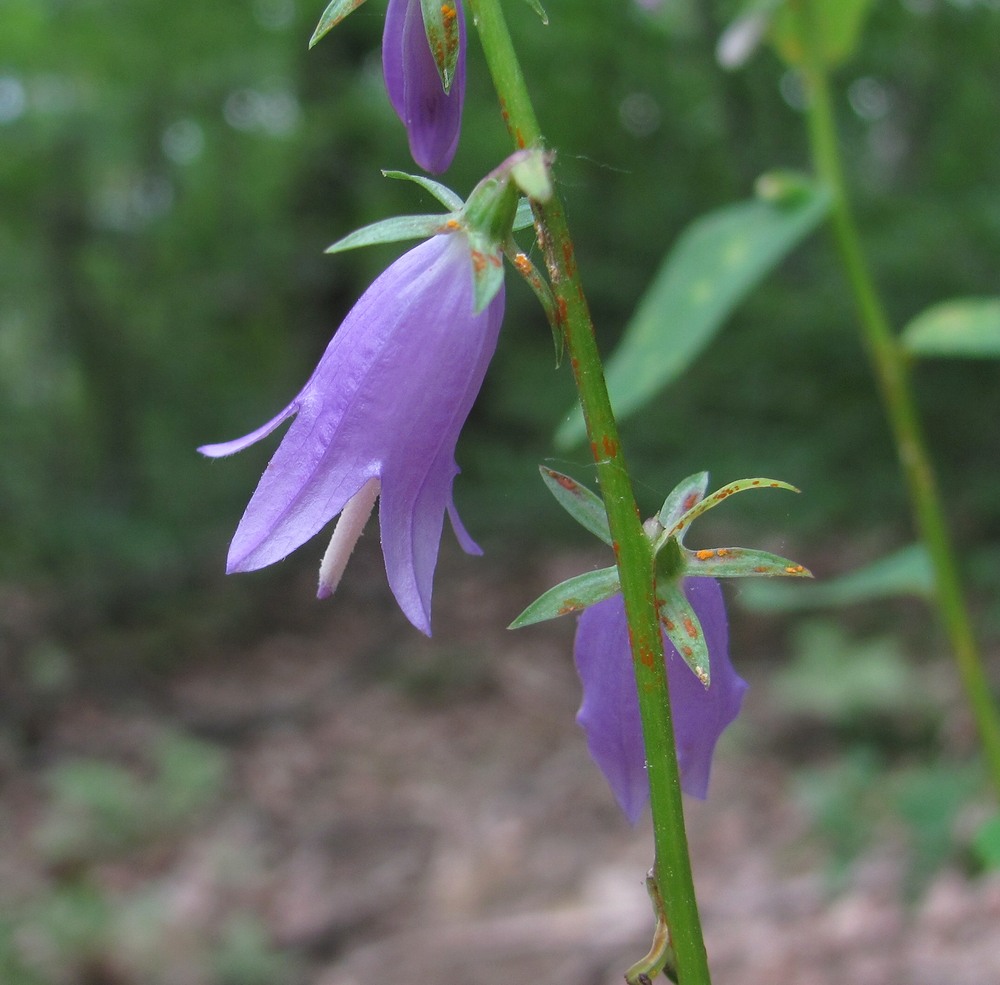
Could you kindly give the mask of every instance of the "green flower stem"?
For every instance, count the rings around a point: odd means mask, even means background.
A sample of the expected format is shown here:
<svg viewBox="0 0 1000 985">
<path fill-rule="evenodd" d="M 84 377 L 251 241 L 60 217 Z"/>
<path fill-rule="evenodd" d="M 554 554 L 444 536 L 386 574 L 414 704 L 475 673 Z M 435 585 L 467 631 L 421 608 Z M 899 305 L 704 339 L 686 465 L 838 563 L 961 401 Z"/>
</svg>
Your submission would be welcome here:
<svg viewBox="0 0 1000 985">
<path fill-rule="evenodd" d="M 860 239 L 846 191 L 826 69 L 821 50 L 814 0 L 793 0 L 803 54 L 802 70 L 807 90 L 809 135 L 816 171 L 833 193 L 831 221 L 835 242 L 856 302 L 860 323 L 908 488 L 915 524 L 934 567 L 937 604 L 954 652 L 960 675 L 979 731 L 990 776 L 1000 795 L 1000 719 L 971 625 L 934 470 L 923 436 L 910 382 L 908 364 L 892 330 L 863 255 Z"/>
<path fill-rule="evenodd" d="M 644 533 L 607 391 L 588 306 L 578 275 L 573 246 L 558 192 L 547 203 L 535 203 L 536 235 L 543 251 L 587 427 L 608 518 L 624 599 L 634 660 L 647 761 L 654 832 L 656 882 L 661 890 L 682 985 L 709 985 L 710 979 L 691 873 L 658 615 L 651 547 Z M 517 148 L 545 145 L 498 0 L 467 0 L 500 101 L 501 113 Z"/>
</svg>

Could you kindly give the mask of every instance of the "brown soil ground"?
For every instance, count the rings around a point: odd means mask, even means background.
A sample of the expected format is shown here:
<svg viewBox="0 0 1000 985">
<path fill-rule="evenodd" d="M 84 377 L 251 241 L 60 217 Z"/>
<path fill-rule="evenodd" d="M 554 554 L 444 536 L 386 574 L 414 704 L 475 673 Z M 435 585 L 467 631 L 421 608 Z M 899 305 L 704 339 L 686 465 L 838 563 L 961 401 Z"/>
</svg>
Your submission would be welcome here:
<svg viewBox="0 0 1000 985">
<path fill-rule="evenodd" d="M 446 556 L 436 585 L 435 640 L 424 640 L 393 610 L 375 552 L 362 550 L 338 599 L 315 604 L 305 579 L 274 607 L 277 628 L 248 645 L 201 643 L 202 654 L 144 684 L 79 682 L 32 717 L 27 747 L 24 721 L 3 733 L 0 764 L 0 900 L 9 920 L 59 881 L 80 876 L 43 860 L 36 833 L 46 814 L 46 777 L 55 764 L 89 756 L 143 771 L 143 751 L 168 729 L 191 735 L 224 751 L 226 767 L 221 793 L 194 821 L 137 848 L 82 862 L 89 885 L 126 910 L 155 899 L 153 932 L 121 932 L 81 964 L 38 959 L 54 985 L 202 985 L 216 981 L 192 955 L 236 912 L 255 915 L 271 946 L 292 956 L 295 967 L 279 980 L 312 985 L 368 985 L 374 983 L 493 985 L 612 985 L 647 948 L 652 923 L 643 884 L 652 851 L 648 823 L 633 829 L 620 817 L 572 719 L 580 696 L 572 665 L 570 622 L 512 633 L 503 628 L 513 613 L 551 582 L 581 569 L 582 558 L 560 557 L 520 579 L 486 562 Z M 829 850 L 795 789 L 794 735 L 768 702 L 767 665 L 748 663 L 736 638 L 733 659 L 753 683 L 744 716 L 719 749 L 709 801 L 687 803 L 687 821 L 715 985 L 998 985 L 1000 981 L 1000 875 L 968 876 L 958 853 L 930 876 L 915 899 L 906 901 L 907 849 L 890 827 L 854 857 L 837 888 L 830 883 Z M 13 946 L 31 952 L 32 930 L 21 919 Z"/>
</svg>

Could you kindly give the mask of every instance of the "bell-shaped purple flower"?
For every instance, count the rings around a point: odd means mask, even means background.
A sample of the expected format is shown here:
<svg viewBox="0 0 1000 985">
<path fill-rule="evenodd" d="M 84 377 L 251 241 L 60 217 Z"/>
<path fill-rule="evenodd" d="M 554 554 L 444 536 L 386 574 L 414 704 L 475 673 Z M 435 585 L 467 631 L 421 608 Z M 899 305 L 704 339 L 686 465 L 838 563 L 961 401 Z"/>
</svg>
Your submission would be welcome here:
<svg viewBox="0 0 1000 985">
<path fill-rule="evenodd" d="M 412 156 L 419 166 L 432 173 L 441 173 L 450 166 L 458 145 L 466 79 L 466 33 L 462 2 L 458 0 L 455 11 L 457 23 L 457 57 L 450 91 L 446 92 L 424 26 L 420 0 L 389 0 L 383 35 L 383 72 L 390 102 L 406 129 Z"/>
<path fill-rule="evenodd" d="M 586 609 L 579 620 L 574 649 L 576 666 L 583 685 L 583 701 L 576 719 L 586 732 L 589 752 L 606 778 L 622 810 L 634 825 L 648 802 L 649 788 L 637 692 L 622 596 L 617 594 Z M 739 713 L 747 684 L 735 672 L 728 657 L 728 628 L 721 588 L 713 578 L 692 577 L 684 580 L 684 592 L 699 618 L 711 659 L 711 685 L 706 689 L 664 635 L 666 666 L 681 783 L 684 792 L 700 799 L 706 798 L 713 752 L 718 738 Z"/>
<path fill-rule="evenodd" d="M 335 516 L 344 511 L 321 570 L 319 596 L 331 594 L 377 496 L 383 553 L 389 584 L 403 612 L 417 628 L 429 635 L 432 583 L 445 511 L 465 551 L 481 553 L 460 522 L 452 497 L 457 439 L 480 388 L 498 339 L 504 304 L 503 288 L 480 314 L 474 312 L 472 249 L 464 232 L 437 235 L 409 251 L 381 274 L 357 302 L 333 337 L 312 376 L 292 402 L 268 423 L 243 438 L 198 449 L 212 458 L 238 452 L 260 440 L 293 415 L 295 419 L 265 471 L 231 542 L 227 571 L 251 571 L 279 561 L 320 531 Z"/>
</svg>

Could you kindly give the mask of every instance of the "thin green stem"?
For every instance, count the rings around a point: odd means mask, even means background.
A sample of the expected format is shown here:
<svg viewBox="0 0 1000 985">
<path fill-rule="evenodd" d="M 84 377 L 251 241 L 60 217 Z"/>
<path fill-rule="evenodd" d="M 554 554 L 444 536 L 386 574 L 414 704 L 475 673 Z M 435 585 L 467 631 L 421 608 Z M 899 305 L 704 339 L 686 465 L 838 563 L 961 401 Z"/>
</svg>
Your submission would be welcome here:
<svg viewBox="0 0 1000 985">
<path fill-rule="evenodd" d="M 963 685 L 978 728 L 990 777 L 1000 795 L 1000 717 L 971 625 L 935 473 L 922 432 L 905 356 L 893 333 L 864 256 L 859 235 L 849 202 L 840 157 L 829 85 L 814 12 L 814 0 L 794 0 L 803 54 L 802 70 L 807 89 L 809 134 L 816 171 L 833 193 L 831 221 L 835 242 L 856 302 L 862 332 L 897 449 L 918 533 L 929 555 L 935 575 L 936 599 L 942 621 L 952 646 Z"/>
<path fill-rule="evenodd" d="M 586 423 L 613 540 L 631 639 L 646 752 L 654 833 L 656 882 L 663 892 L 666 914 L 682 985 L 709 985 L 710 980 L 694 889 L 686 836 L 655 589 L 652 552 L 642 526 L 607 391 L 588 306 L 580 280 L 563 207 L 557 192 L 548 203 L 535 205 L 536 235 L 543 251 Z M 501 112 L 516 147 L 543 146 L 543 138 L 498 0 L 467 0 L 500 101 Z"/>
</svg>

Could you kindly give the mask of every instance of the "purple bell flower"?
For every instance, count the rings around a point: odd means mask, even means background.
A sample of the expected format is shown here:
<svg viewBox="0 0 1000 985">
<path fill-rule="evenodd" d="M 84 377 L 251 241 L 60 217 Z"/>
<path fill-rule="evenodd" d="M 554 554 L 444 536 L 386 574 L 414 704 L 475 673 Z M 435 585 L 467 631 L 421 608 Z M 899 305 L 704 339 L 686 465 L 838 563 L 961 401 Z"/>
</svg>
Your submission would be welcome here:
<svg viewBox="0 0 1000 985">
<path fill-rule="evenodd" d="M 270 422 L 240 439 L 198 449 L 212 458 L 247 449 L 294 415 L 295 420 L 266 469 L 231 542 L 227 565 L 228 573 L 255 570 L 279 561 L 319 532 L 337 513 L 342 515 L 320 570 L 319 598 L 332 594 L 377 497 L 383 551 L 389 585 L 406 617 L 429 636 L 432 583 L 445 511 L 463 548 L 470 553 L 482 553 L 461 524 L 453 502 L 452 486 L 459 470 L 454 457 L 458 436 L 478 393 L 497 342 L 504 306 L 503 287 L 481 314 L 474 313 L 473 272 L 470 243 L 464 231 L 434 236 L 406 253 L 376 279 L 345 318 L 300 394 Z"/>
<path fill-rule="evenodd" d="M 637 693 L 622 597 L 620 593 L 587 608 L 580 617 L 574 645 L 575 664 L 583 685 L 583 701 L 576 719 L 586 733 L 590 755 L 606 777 L 619 805 L 632 824 L 637 822 L 649 798 L 649 788 Z M 700 620 L 711 659 L 711 685 L 706 689 L 664 635 L 665 657 L 682 791 L 701 800 L 706 797 L 714 748 L 722 732 L 738 716 L 747 684 L 735 672 L 728 657 L 728 628 L 721 588 L 713 578 L 694 577 L 683 580 L 684 592 Z"/>
<path fill-rule="evenodd" d="M 431 51 L 423 21 L 420 0 L 389 0 L 383 35 L 383 72 L 390 102 L 407 131 L 411 153 L 417 164 L 430 173 L 441 173 L 450 166 L 458 145 L 466 79 L 466 30 L 461 0 L 457 1 L 458 55 L 450 91 L 445 92 L 434 56 Z"/>
</svg>

